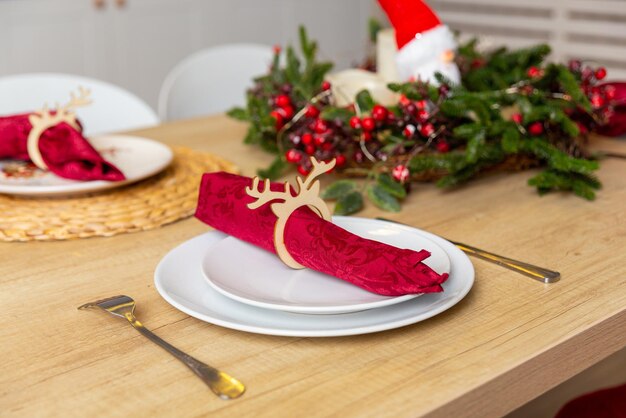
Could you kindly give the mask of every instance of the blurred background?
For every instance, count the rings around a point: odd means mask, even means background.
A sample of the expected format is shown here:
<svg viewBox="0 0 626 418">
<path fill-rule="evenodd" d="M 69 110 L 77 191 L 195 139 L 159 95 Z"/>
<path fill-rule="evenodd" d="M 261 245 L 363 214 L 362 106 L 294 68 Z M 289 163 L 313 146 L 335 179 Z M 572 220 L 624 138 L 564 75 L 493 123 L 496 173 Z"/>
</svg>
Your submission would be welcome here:
<svg viewBox="0 0 626 418">
<path fill-rule="evenodd" d="M 156 109 L 159 90 L 168 72 L 185 57 L 199 50 L 216 45 L 241 42 L 284 45 L 296 41 L 298 25 L 307 26 L 311 38 L 319 40 L 320 58 L 335 62 L 335 69 L 344 69 L 362 61 L 366 54 L 368 45 L 368 19 L 373 16 L 387 26 L 384 15 L 374 0 L 48 0 L 0 0 L 0 76 L 32 72 L 57 72 L 88 76 L 116 84 L 134 93 Z M 561 61 L 576 57 L 595 61 L 607 67 L 611 79 L 626 78 L 626 0 L 527 0 L 523 2 L 512 0 L 430 0 L 430 4 L 451 28 L 462 31 L 464 37 L 480 35 L 484 47 L 519 46 L 547 42 L 553 47 L 553 58 Z"/>
</svg>

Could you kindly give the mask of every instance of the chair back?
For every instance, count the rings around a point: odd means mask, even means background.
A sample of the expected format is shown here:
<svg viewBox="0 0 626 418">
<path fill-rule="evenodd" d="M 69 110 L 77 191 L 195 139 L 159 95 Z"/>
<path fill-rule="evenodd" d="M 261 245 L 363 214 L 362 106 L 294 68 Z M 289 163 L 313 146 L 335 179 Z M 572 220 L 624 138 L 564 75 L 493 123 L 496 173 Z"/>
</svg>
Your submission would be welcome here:
<svg viewBox="0 0 626 418">
<path fill-rule="evenodd" d="M 267 73 L 273 57 L 272 47 L 253 44 L 232 44 L 202 50 L 186 58 L 173 69 L 166 78 L 160 90 L 158 112 L 162 120 L 170 120 L 188 118 L 209 114 L 223 112 L 234 106 L 241 106 L 245 104 L 245 92 L 253 83 L 253 78 Z"/>
<path fill-rule="evenodd" d="M 155 112 L 143 101 L 131 93 L 115 85 L 98 80 L 84 77 L 66 74 L 42 73 L 32 73 L 19 75 L 0 77 L 0 116 L 34 111 L 41 108 L 47 103 L 50 108 L 54 108 L 55 103 L 63 104 L 69 101 L 71 92 L 77 93 L 79 87 L 84 87 L 90 90 L 93 103 L 89 106 L 78 108 L 76 113 L 84 128 L 85 136 L 136 129 L 158 124 L 159 120 Z"/>
</svg>

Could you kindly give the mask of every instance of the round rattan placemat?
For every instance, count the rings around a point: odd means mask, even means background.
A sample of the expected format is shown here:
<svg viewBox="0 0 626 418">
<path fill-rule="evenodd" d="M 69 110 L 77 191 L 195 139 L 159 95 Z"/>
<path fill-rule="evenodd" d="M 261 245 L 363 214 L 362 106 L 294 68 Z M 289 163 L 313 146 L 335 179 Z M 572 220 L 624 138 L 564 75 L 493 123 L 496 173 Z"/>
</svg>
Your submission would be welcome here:
<svg viewBox="0 0 626 418">
<path fill-rule="evenodd" d="M 138 183 L 99 193 L 63 198 L 29 198 L 0 195 L 0 241 L 26 241 L 65 240 L 98 236 L 107 236 L 153 229 L 193 215 L 196 206 L 198 189 L 202 174 L 206 172 L 219 171 L 237 172 L 236 167 L 232 163 L 210 154 L 179 147 L 173 147 L 174 159 L 171 165 L 162 173 Z"/>
</svg>

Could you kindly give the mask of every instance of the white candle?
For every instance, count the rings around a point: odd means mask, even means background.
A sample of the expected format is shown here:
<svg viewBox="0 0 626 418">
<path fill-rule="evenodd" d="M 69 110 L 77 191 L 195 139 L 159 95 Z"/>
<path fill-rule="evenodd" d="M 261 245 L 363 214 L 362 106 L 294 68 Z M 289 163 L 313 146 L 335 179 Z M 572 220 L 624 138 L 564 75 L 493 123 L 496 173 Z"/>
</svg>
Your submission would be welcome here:
<svg viewBox="0 0 626 418">
<path fill-rule="evenodd" d="M 396 59 L 397 47 L 395 39 L 395 33 L 393 29 L 394 28 L 380 29 L 377 34 L 377 74 L 386 82 L 395 82 L 400 81 L 396 64 Z"/>
</svg>

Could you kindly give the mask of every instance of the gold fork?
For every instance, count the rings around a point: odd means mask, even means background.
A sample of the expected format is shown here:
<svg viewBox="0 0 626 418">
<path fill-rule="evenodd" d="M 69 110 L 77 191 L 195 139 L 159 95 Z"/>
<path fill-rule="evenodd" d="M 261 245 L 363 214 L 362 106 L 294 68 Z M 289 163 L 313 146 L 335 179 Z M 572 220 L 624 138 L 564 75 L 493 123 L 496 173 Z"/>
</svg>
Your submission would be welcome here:
<svg viewBox="0 0 626 418">
<path fill-rule="evenodd" d="M 115 316 L 127 319 L 132 326 L 143 335 L 160 346 L 186 365 L 199 377 L 203 380 L 216 395 L 225 400 L 237 398 L 244 393 L 245 387 L 240 381 L 225 373 L 208 365 L 181 351 L 154 334 L 144 326 L 141 322 L 137 320 L 134 314 L 134 310 L 136 305 L 134 300 L 128 296 L 120 295 L 81 305 L 78 309 L 83 309 L 95 307 L 99 308 Z"/>
<path fill-rule="evenodd" d="M 546 284 L 557 282 L 561 276 L 559 272 L 551 270 L 513 259 L 495 254 L 488 251 L 459 242 L 454 241 L 444 238 L 451 243 L 456 246 L 467 254 L 501 266 L 529 277 Z M 393 220 L 381 217 L 375 219 L 402 225 L 407 225 Z"/>
</svg>

